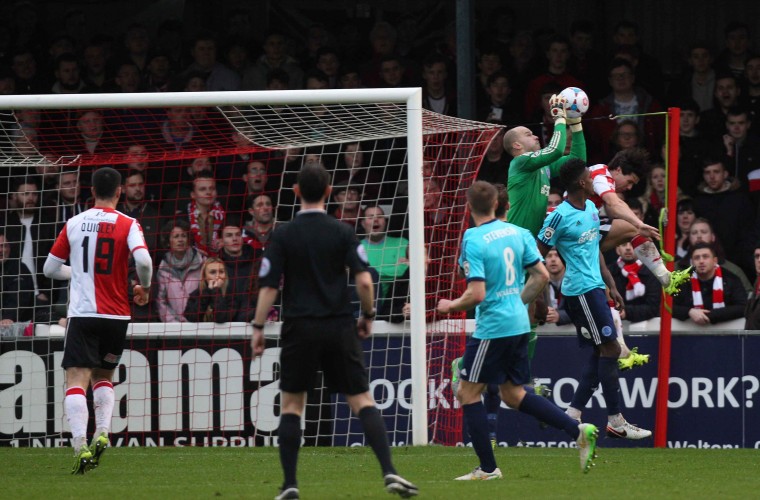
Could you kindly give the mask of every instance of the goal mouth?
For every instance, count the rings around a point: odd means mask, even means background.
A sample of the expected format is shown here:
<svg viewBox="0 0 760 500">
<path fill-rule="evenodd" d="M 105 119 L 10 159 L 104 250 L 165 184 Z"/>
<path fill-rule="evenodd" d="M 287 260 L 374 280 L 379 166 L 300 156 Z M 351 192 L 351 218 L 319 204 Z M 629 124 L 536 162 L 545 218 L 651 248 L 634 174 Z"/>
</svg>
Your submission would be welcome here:
<svg viewBox="0 0 760 500">
<path fill-rule="evenodd" d="M 11 373 L 22 365 L 22 381 L 42 377 L 51 384 L 44 392 L 26 394 L 38 410 L 12 403 L 0 439 L 46 439 L 68 434 L 61 412 L 62 371 L 58 366 L 63 344 L 61 335 L 69 284 L 45 281 L 41 266 L 54 238 L 72 212 L 90 206 L 90 176 L 99 166 L 111 166 L 122 172 L 124 194 L 119 209 L 141 223 L 156 269 L 152 301 L 144 308 L 133 306 L 131 332 L 114 381 L 117 394 L 112 442 L 138 440 L 140 444 L 212 443 L 215 438 L 243 437 L 245 445 L 273 444 L 279 419 L 279 319 L 288 312 L 275 308 L 270 315 L 265 356 L 251 359 L 245 313 L 257 291 L 257 270 L 272 227 L 293 218 L 299 209 L 293 186 L 301 166 L 311 161 L 325 164 L 335 187 L 327 211 L 352 227 L 371 247 L 378 232 L 386 231 L 382 255 L 393 259 L 376 261 L 380 334 L 363 343 L 372 389 L 394 443 L 458 443 L 459 411 L 450 388 L 450 362 L 464 350 L 465 316 L 441 318 L 434 312 L 437 299 L 453 297 L 463 290 L 456 261 L 462 232 L 469 223 L 464 194 L 473 181 L 498 126 L 444 116 L 420 108 L 418 89 L 362 89 L 353 91 L 295 91 L 3 97 L 0 116 L 0 187 L 2 208 L 28 216 L 43 229 L 34 243 L 33 293 L 46 289 L 51 301 L 43 307 L 28 301 L 28 290 L 17 290 L 19 322 L 33 324 L 38 335 L 0 343 L 0 366 Z M 243 240 L 230 282 L 229 293 L 237 297 L 224 317 L 200 310 L 191 322 L 184 314 L 188 296 L 172 295 L 172 273 L 189 279 L 175 267 L 182 254 L 171 240 L 180 219 L 187 219 L 186 244 L 210 255 L 226 251 L 224 227 L 238 226 Z M 352 445 L 363 441 L 342 399 L 334 398 L 318 380 L 310 393 L 304 426 L 308 444 Z M 208 170 L 216 193 L 208 211 L 201 205 L 209 201 L 194 192 Z M 380 208 L 385 228 L 369 223 L 366 211 Z M 37 193 L 34 206 L 19 208 L 22 191 Z M 9 243 L 11 257 L 21 259 L 24 243 L 18 239 Z M 202 230 L 192 215 L 197 212 L 208 225 Z M 23 225 L 17 221 L 11 232 L 21 236 Z M 411 304 L 411 315 L 404 313 L 404 304 Z"/>
</svg>

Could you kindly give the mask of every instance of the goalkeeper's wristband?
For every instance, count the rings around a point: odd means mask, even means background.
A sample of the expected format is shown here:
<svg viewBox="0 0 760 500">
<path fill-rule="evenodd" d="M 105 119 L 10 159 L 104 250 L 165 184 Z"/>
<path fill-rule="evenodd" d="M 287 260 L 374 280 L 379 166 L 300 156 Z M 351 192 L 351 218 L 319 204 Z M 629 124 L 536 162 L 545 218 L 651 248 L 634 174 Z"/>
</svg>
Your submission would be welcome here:
<svg viewBox="0 0 760 500">
<path fill-rule="evenodd" d="M 561 117 L 555 118 L 554 123 L 556 124 L 561 123 L 566 125 L 566 117 L 562 116 Z"/>
<path fill-rule="evenodd" d="M 252 323 L 252 325 L 254 329 L 263 330 L 265 326 L 264 324 L 260 324 Z"/>
<path fill-rule="evenodd" d="M 573 133 L 582 132 L 583 128 L 581 123 L 577 123 L 575 124 L 571 124 L 570 127 L 570 131 Z"/>
</svg>

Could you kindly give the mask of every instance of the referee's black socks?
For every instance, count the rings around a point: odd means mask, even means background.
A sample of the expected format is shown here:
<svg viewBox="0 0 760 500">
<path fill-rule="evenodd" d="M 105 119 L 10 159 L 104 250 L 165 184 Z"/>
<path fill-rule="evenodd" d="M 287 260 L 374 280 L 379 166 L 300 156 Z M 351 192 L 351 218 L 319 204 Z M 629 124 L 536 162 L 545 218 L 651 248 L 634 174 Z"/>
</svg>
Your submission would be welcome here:
<svg viewBox="0 0 760 500">
<path fill-rule="evenodd" d="M 295 414 L 288 413 L 281 415 L 278 431 L 279 452 L 284 475 L 283 489 L 290 487 L 297 487 L 296 473 L 298 456 L 301 440 L 300 416 Z"/>
<path fill-rule="evenodd" d="M 358 416 L 363 427 L 365 436 L 367 441 L 373 450 L 380 463 L 384 476 L 388 474 L 397 474 L 391 460 L 391 454 L 385 425 L 379 410 L 374 406 L 367 406 L 360 410 Z"/>
</svg>

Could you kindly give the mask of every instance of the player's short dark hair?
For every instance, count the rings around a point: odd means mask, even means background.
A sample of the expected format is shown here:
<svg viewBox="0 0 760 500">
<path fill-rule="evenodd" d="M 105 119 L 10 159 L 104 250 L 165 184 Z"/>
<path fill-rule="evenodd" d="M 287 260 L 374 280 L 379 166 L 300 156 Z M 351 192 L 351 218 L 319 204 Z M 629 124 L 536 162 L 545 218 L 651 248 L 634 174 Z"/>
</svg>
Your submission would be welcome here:
<svg viewBox="0 0 760 500">
<path fill-rule="evenodd" d="M 577 192 L 580 188 L 578 182 L 581 178 L 586 170 L 586 165 L 583 160 L 576 158 L 571 158 L 562 165 L 560 169 L 560 181 L 565 187 L 568 192 Z"/>
<path fill-rule="evenodd" d="M 471 208 L 472 212 L 478 215 L 488 215 L 494 208 L 494 201 L 496 201 L 498 197 L 498 192 L 494 185 L 486 181 L 475 181 L 467 191 L 467 200 Z"/>
<path fill-rule="evenodd" d="M 497 206 L 495 212 L 496 217 L 500 219 L 504 217 L 508 209 L 509 203 L 509 198 L 507 189 L 505 185 L 501 183 L 495 183 L 493 184 L 497 191 Z"/>
<path fill-rule="evenodd" d="M 307 203 L 318 202 L 323 198 L 326 189 L 329 184 L 329 175 L 326 169 L 321 163 L 310 161 L 303 165 L 298 174 L 297 178 L 297 182 L 300 192 L 302 200 Z"/>
<path fill-rule="evenodd" d="M 612 170 L 620 168 L 624 175 L 636 174 L 640 180 L 645 178 L 650 168 L 649 159 L 649 154 L 647 150 L 643 148 L 629 148 L 618 152 L 608 163 L 608 168 Z"/>
<path fill-rule="evenodd" d="M 113 198 L 116 194 L 117 189 L 121 186 L 122 182 L 121 174 L 116 170 L 110 167 L 101 167 L 94 172 L 92 176 L 91 182 L 96 199 L 104 199 L 102 200 Z"/>
<path fill-rule="evenodd" d="M 713 244 L 705 242 L 699 242 L 689 247 L 689 257 L 691 258 L 695 251 L 702 249 L 709 249 L 714 257 L 718 256 L 715 246 Z"/>
</svg>

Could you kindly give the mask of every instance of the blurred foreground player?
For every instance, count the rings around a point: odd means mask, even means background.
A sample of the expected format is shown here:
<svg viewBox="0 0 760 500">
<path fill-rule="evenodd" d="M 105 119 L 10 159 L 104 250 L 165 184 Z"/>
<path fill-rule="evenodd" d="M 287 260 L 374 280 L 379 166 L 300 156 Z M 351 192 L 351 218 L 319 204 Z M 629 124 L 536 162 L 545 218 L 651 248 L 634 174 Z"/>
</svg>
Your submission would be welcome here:
<svg viewBox="0 0 760 500">
<path fill-rule="evenodd" d="M 259 276 L 260 289 L 253 326 L 252 349 L 256 357 L 264 352 L 264 325 L 283 278 L 283 323 L 281 332 L 281 418 L 278 432 L 280 457 L 285 479 L 277 499 L 299 499 L 296 471 L 301 437 L 300 424 L 308 390 L 313 387 L 317 372 L 322 370 L 328 389 L 344 394 L 352 411 L 360 420 L 367 440 L 381 465 L 386 491 L 407 498 L 418 494 L 417 487 L 397 474 L 392 462 L 386 427 L 369 391 L 368 378 L 360 340 L 370 337 L 375 311 L 373 301 L 374 293 L 366 252 L 357 240 L 351 227 L 327 215 L 324 204 L 330 195 L 329 174 L 321 164 L 307 164 L 300 170 L 295 191 L 301 202 L 301 208 L 293 221 L 278 227 L 272 235 L 262 260 Z M 346 269 L 353 274 L 363 313 L 356 322 L 349 298 Z"/>
<path fill-rule="evenodd" d="M 71 281 L 67 324 L 62 365 L 66 372 L 65 414 L 72 433 L 72 445 L 77 459 L 71 473 L 81 475 L 98 465 L 102 454 L 109 443 L 108 438 L 114 406 L 113 375 L 122 354 L 128 325 L 130 321 L 130 305 L 127 291 L 130 252 L 134 259 L 140 284 L 133 287 L 134 303 L 142 306 L 148 303 L 152 271 L 152 263 L 139 222 L 115 210 L 121 194 L 121 176 L 116 170 L 106 167 L 97 170 L 92 177 L 92 194 L 95 200 L 94 207 L 69 219 L 57 238 L 45 262 L 43 272 L 49 278 Z M 85 391 L 92 386 L 95 421 L 95 432 L 91 445 L 87 446 L 86 437 L 89 415 Z M 68 260 L 71 266 L 64 264 Z"/>
</svg>

